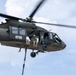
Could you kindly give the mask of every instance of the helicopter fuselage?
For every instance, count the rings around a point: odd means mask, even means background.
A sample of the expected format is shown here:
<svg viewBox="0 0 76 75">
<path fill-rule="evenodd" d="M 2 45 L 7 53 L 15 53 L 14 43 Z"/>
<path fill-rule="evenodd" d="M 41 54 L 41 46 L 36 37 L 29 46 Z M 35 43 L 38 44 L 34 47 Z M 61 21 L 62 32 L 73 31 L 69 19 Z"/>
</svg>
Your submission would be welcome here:
<svg viewBox="0 0 76 75">
<path fill-rule="evenodd" d="M 48 51 L 48 52 L 61 50 L 65 48 L 66 46 L 64 42 L 60 39 L 56 33 L 50 32 L 49 32 L 45 29 L 35 25 L 35 24 L 27 22 L 23 22 L 13 21 L 8 21 L 5 23 L 0 24 L 0 42 L 2 45 L 14 47 L 23 48 L 27 47 L 29 49 L 35 50 L 39 50 L 41 52 Z M 34 47 L 31 41 L 31 37 L 34 35 L 36 35 L 38 39 L 38 46 L 36 47 Z M 27 39 L 28 36 L 29 39 Z M 47 39 L 44 38 L 48 37 L 47 38 Z"/>
</svg>

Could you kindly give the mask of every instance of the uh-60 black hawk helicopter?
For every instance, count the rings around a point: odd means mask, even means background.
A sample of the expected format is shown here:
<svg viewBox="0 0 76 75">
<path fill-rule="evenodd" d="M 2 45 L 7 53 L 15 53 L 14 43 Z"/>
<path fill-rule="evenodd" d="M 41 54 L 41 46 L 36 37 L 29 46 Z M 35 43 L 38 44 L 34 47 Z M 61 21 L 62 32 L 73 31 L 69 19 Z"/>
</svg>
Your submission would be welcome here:
<svg viewBox="0 0 76 75">
<path fill-rule="evenodd" d="M 76 26 L 71 26 L 58 24 L 48 23 L 41 22 L 37 22 L 33 20 L 33 17 L 39 8 L 45 0 L 41 0 L 38 4 L 34 10 L 30 15 L 28 18 L 24 19 L 8 15 L 0 13 L 0 16 L 6 18 L 6 23 L 1 23 L 0 26 L 0 43 L 3 45 L 15 47 L 17 47 L 21 49 L 21 48 L 25 48 L 25 50 L 30 49 L 32 49 L 31 56 L 31 57 L 35 57 L 38 52 L 47 52 L 58 51 L 63 49 L 67 46 L 66 45 L 59 37 L 56 33 L 50 32 L 43 28 L 35 25 L 37 24 L 35 23 L 50 25 L 56 26 L 67 27 L 72 28 L 76 28 Z M 32 38 L 33 37 L 37 37 L 38 41 L 34 38 L 35 40 L 36 41 L 32 40 L 34 41 L 31 40 Z M 34 46 L 33 43 L 36 44 L 37 42 L 37 46 Z M 30 40 L 28 40 L 27 38 L 28 36 Z M 36 50 L 37 50 L 37 52 L 33 51 Z M 21 20 L 22 22 L 19 21 Z"/>
</svg>

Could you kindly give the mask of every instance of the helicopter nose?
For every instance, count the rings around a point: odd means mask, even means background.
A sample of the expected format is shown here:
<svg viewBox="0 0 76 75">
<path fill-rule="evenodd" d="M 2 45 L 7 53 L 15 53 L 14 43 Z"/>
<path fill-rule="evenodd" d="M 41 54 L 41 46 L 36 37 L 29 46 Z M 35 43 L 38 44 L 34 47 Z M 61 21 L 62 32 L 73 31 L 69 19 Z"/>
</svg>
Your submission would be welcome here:
<svg viewBox="0 0 76 75">
<path fill-rule="evenodd" d="M 63 49 L 67 46 L 66 45 L 63 41 L 62 43 L 62 47 Z"/>
</svg>

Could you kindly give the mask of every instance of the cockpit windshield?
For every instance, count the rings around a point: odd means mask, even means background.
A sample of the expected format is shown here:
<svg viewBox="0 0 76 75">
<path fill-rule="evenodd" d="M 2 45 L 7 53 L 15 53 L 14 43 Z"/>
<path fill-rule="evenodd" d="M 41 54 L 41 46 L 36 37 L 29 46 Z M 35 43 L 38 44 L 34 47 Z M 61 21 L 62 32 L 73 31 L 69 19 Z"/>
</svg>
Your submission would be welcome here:
<svg viewBox="0 0 76 75">
<path fill-rule="evenodd" d="M 55 33 L 53 34 L 54 40 L 58 43 L 62 42 L 61 41 L 61 40 L 57 34 Z"/>
<path fill-rule="evenodd" d="M 56 38 L 60 39 L 58 35 L 56 34 L 54 34 L 54 38 Z"/>
<path fill-rule="evenodd" d="M 55 33 L 50 32 L 49 34 L 49 38 L 52 39 L 56 38 L 60 39 L 58 35 Z"/>
</svg>

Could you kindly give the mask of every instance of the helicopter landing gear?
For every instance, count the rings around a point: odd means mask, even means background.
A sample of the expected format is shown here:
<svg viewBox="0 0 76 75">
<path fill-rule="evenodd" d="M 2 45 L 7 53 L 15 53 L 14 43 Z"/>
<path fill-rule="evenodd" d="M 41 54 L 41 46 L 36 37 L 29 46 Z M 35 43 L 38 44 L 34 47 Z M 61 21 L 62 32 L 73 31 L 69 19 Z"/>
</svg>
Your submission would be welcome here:
<svg viewBox="0 0 76 75">
<path fill-rule="evenodd" d="M 31 57 L 35 58 L 33 57 L 36 57 L 36 53 L 35 52 L 31 52 L 30 56 L 31 54 Z"/>
<path fill-rule="evenodd" d="M 19 50 L 18 52 L 21 52 L 21 46 Z"/>
<path fill-rule="evenodd" d="M 42 49 L 43 47 L 43 50 L 47 51 L 48 49 L 48 45 L 44 44 L 43 43 Z"/>
<path fill-rule="evenodd" d="M 35 51 L 31 52 L 30 56 L 33 58 L 36 57 L 36 53 L 37 54 L 41 51 L 33 52 Z"/>
</svg>

